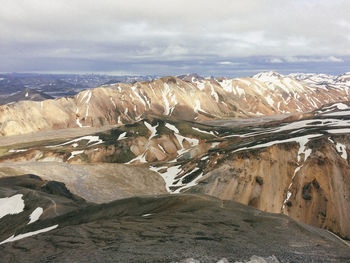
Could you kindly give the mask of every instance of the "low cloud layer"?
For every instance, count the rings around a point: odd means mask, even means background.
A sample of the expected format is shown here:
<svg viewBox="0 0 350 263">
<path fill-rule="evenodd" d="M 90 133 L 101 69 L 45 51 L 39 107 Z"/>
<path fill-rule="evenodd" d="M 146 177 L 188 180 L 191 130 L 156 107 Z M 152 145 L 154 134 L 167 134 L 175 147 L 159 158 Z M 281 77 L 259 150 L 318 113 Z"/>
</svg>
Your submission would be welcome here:
<svg viewBox="0 0 350 263">
<path fill-rule="evenodd" d="M 337 63 L 346 66 L 350 52 L 350 2 L 345 0 L 292 0 L 253 0 L 241 1 L 223 0 L 211 1 L 189 0 L 151 0 L 147 1 L 135 0 L 123 1 L 103 0 L 99 1 L 85 0 L 2 0 L 0 12 L 0 71 L 64 71 L 75 72 L 82 71 L 123 72 L 139 74 L 173 74 L 196 70 L 193 64 L 203 65 L 203 70 L 207 66 L 224 68 L 223 75 L 228 66 L 233 70 L 240 66 L 249 70 L 253 68 L 254 62 L 265 61 L 266 65 L 294 64 Z M 252 64 L 247 68 L 247 61 Z"/>
</svg>

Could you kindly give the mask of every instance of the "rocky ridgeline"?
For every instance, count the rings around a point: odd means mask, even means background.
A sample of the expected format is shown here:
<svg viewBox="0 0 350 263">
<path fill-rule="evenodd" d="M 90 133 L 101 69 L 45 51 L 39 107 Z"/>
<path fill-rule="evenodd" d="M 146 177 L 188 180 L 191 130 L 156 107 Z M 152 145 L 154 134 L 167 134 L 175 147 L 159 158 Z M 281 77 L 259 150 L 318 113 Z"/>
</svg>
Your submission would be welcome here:
<svg viewBox="0 0 350 263">
<path fill-rule="evenodd" d="M 148 114 L 168 116 L 185 120 L 204 120 L 221 118 L 244 117 L 264 115 L 271 115 L 284 113 L 307 112 L 318 108 L 325 104 L 335 102 L 349 100 L 349 87 L 346 81 L 343 87 L 333 86 L 310 86 L 291 77 L 272 72 L 265 72 L 256 75 L 251 78 L 219 79 L 206 79 L 196 76 L 166 77 L 149 81 L 131 83 L 117 83 L 83 91 L 75 96 L 37 102 L 31 101 L 24 101 L 0 107 L 0 134 L 4 136 L 47 130 L 67 128 L 81 128 L 89 126 L 97 127 L 107 125 L 119 125 L 139 120 Z"/>
</svg>

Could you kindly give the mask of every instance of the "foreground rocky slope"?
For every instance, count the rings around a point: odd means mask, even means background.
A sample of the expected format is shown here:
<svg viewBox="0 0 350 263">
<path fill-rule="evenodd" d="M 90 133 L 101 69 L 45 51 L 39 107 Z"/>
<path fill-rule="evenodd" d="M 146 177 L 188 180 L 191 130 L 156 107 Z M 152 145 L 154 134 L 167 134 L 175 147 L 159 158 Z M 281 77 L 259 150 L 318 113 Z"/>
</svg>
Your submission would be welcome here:
<svg viewBox="0 0 350 263">
<path fill-rule="evenodd" d="M 0 245 L 5 240 L 13 240 L 14 235 L 19 229 L 27 227 L 35 227 L 42 220 L 56 217 L 78 209 L 85 208 L 88 204 L 85 200 L 73 194 L 66 188 L 62 182 L 42 180 L 39 176 L 27 174 L 27 175 L 0 178 Z"/>
<path fill-rule="evenodd" d="M 106 204 L 88 206 L 57 217 L 38 221 L 34 224 L 20 227 L 16 232 L 15 237 L 45 229 L 46 232 L 12 242 L 3 243 L 0 247 L 0 257 L 7 262 L 32 262 L 34 257 L 37 262 L 70 262 L 74 261 L 85 262 L 177 262 L 185 258 L 192 258 L 206 262 L 216 262 L 224 257 L 230 262 L 249 259 L 253 254 L 267 257 L 273 255 L 281 262 L 345 262 L 350 260 L 349 254 L 350 248 L 335 236 L 323 230 L 311 227 L 297 222 L 283 215 L 265 213 L 231 201 L 224 201 L 207 196 L 199 195 L 165 195 L 161 196 L 125 199 Z"/>
<path fill-rule="evenodd" d="M 212 195 L 225 200 L 234 200 L 269 212 L 284 213 L 300 221 L 330 230 L 345 238 L 350 238 L 348 219 L 350 212 L 350 175 L 348 157 L 350 142 L 348 133 L 350 129 L 349 117 L 350 107 L 345 102 L 325 106 L 312 113 L 298 115 L 253 126 L 247 125 L 232 125 L 232 121 L 221 122 L 219 126 L 211 126 L 203 124 L 166 118 L 150 117 L 135 123 L 92 135 L 66 140 L 45 141 L 22 145 L 11 145 L 0 148 L 2 166 L 17 170 L 15 174 L 19 174 L 19 170 L 36 173 L 45 178 L 58 180 L 39 170 L 46 162 L 85 163 L 124 163 L 131 167 L 138 166 L 145 171 L 145 177 L 152 178 L 152 182 L 157 182 L 157 178 L 163 178 L 167 192 L 176 193 L 187 191 Z M 61 176 L 60 180 L 64 181 L 73 191 L 91 200 L 84 191 L 77 191 L 70 177 Z M 12 163 L 38 161 L 44 164 L 36 164 L 37 169 L 30 169 L 34 166 Z M 81 176 L 85 182 L 94 182 L 92 178 Z M 134 188 L 127 188 L 132 192 Z"/>
<path fill-rule="evenodd" d="M 167 77 L 155 80 L 135 83 L 120 83 L 103 86 L 99 88 L 84 91 L 74 96 L 40 102 L 25 101 L 0 107 L 0 134 L 4 136 L 28 133 L 43 130 L 77 127 L 125 124 L 139 120 L 146 114 L 170 116 L 180 119 L 191 120 L 204 120 L 216 118 L 222 118 L 280 114 L 280 113 L 303 112 L 313 110 L 327 103 L 349 100 L 349 87 L 325 86 L 318 87 L 305 85 L 289 76 L 284 76 L 274 72 L 265 72 L 256 75 L 251 78 L 221 79 L 204 79 L 197 76 Z"/>
</svg>

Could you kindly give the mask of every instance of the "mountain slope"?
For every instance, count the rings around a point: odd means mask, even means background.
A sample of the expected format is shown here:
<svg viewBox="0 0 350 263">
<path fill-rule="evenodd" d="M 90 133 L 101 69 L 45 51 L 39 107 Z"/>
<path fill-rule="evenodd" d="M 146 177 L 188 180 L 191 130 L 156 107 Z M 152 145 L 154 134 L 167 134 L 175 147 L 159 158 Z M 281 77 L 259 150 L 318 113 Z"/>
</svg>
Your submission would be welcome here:
<svg viewBox="0 0 350 263">
<path fill-rule="evenodd" d="M 222 79 L 209 79 L 193 78 L 184 80 L 174 77 L 167 77 L 147 82 L 137 82 L 133 84 L 121 83 L 84 91 L 73 97 L 62 98 L 54 100 L 46 100 L 41 103 L 33 102 L 21 102 L 10 105 L 0 106 L 0 134 L 4 136 L 28 133 L 43 130 L 66 128 L 125 124 L 139 120 L 146 114 L 151 114 L 169 116 L 180 119 L 191 120 L 204 120 L 222 118 L 242 117 L 297 112 L 302 112 L 314 110 L 327 103 L 349 100 L 348 88 L 328 87 L 321 86 L 317 88 L 304 85 L 290 77 L 271 72 L 256 74 L 253 78 Z"/>
<path fill-rule="evenodd" d="M 234 200 L 270 212 L 287 214 L 300 221 L 328 229 L 346 238 L 350 238 L 350 229 L 347 222 L 350 211 L 350 175 L 349 158 L 350 138 L 348 134 L 350 130 L 350 103 L 336 103 L 304 115 L 291 116 L 286 119 L 275 119 L 255 125 L 231 125 L 231 121 L 221 121 L 220 127 L 162 117 L 148 118 L 107 131 L 77 138 L 38 142 L 0 147 L 1 156 L 0 160 L 6 167 L 6 163 L 35 161 L 42 162 L 91 163 L 122 163 L 132 165 L 139 165 L 149 172 L 154 172 L 163 178 L 167 190 L 171 193 L 180 193 L 186 191 L 209 194 L 227 200 Z"/>
<path fill-rule="evenodd" d="M 177 262 L 186 258 L 194 258 L 203 262 L 216 262 L 224 257 L 231 262 L 249 259 L 252 255 L 269 256 L 275 255 L 282 262 L 345 262 L 349 260 L 349 247 L 328 232 L 299 223 L 283 215 L 265 213 L 231 201 L 222 201 L 212 197 L 200 195 L 163 195 L 163 196 L 130 198 L 100 205 L 92 205 L 55 218 L 38 221 L 34 224 L 20 228 L 16 232 L 16 236 L 43 228 L 46 232 L 12 242 L 5 243 L 0 246 L 0 255 L 3 260 L 17 262 L 32 262 L 34 256 L 37 261 L 70 262 L 74 261 L 85 262 Z"/>
</svg>

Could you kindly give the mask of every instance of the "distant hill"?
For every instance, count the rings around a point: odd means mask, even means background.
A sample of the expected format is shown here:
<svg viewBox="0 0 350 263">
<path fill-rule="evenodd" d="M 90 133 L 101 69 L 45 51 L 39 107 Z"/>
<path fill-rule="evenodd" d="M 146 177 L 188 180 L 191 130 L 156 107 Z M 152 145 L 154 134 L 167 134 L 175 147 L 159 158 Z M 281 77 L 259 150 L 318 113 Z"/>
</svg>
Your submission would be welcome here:
<svg viewBox="0 0 350 263">
<path fill-rule="evenodd" d="M 0 105 L 12 103 L 25 100 L 38 101 L 42 101 L 48 99 L 53 99 L 53 97 L 49 95 L 44 93 L 45 92 L 40 92 L 32 89 L 26 88 L 25 90 L 17 92 L 17 93 L 7 96 L 0 97 Z"/>
</svg>

